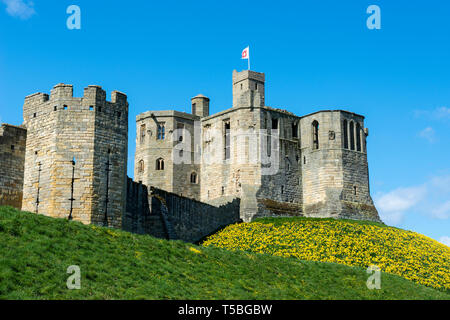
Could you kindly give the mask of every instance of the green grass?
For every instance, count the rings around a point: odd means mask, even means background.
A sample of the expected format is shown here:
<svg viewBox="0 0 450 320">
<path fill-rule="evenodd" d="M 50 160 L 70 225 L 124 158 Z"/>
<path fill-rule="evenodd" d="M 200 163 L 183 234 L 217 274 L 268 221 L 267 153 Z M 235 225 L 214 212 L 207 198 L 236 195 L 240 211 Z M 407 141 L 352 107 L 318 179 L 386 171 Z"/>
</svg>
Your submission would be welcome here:
<svg viewBox="0 0 450 320">
<path fill-rule="evenodd" d="M 331 263 L 308 262 L 295 259 L 243 252 L 230 252 L 222 249 L 200 247 L 178 241 L 159 240 L 147 235 L 137 235 L 118 230 L 91 226 L 19 211 L 8 207 L 0 207 L 0 299 L 7 299 L 449 299 L 450 295 L 412 282 L 396 276 L 382 273 L 380 290 L 368 290 L 365 284 L 368 276 L 363 268 L 349 267 Z M 81 290 L 67 290 L 66 281 L 69 276 L 66 272 L 69 265 L 78 265 L 81 269 Z"/>
</svg>

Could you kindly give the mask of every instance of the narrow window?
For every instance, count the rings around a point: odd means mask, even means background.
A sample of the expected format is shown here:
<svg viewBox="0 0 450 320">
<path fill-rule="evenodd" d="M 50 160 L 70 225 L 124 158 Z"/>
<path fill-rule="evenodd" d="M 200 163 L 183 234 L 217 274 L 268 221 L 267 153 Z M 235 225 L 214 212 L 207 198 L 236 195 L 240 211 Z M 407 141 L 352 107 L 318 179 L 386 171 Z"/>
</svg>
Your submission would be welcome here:
<svg viewBox="0 0 450 320">
<path fill-rule="evenodd" d="M 192 114 L 196 114 L 196 103 L 192 103 Z"/>
<path fill-rule="evenodd" d="M 182 158 L 183 156 L 183 152 L 182 148 L 179 152 L 179 157 Z"/>
<path fill-rule="evenodd" d="M 352 120 L 350 123 L 350 148 L 351 150 L 355 150 L 355 141 L 354 136 L 355 138 L 354 131 L 354 124 Z"/>
<path fill-rule="evenodd" d="M 359 123 L 356 123 L 356 147 L 357 151 L 361 151 L 361 128 Z"/>
<path fill-rule="evenodd" d="M 313 120 L 312 126 L 313 144 L 313 148 L 314 150 L 319 149 L 319 123 L 315 120 L 314 122 Z"/>
<path fill-rule="evenodd" d="M 343 123 L 343 145 L 344 149 L 348 149 L 348 125 L 347 120 L 344 120 Z"/>
<path fill-rule="evenodd" d="M 272 128 L 273 130 L 277 130 L 278 128 L 278 119 L 272 119 Z"/>
<path fill-rule="evenodd" d="M 241 91 L 243 88 L 243 84 L 241 82 L 240 87 Z"/>
<path fill-rule="evenodd" d="M 156 161 L 156 170 L 164 170 L 164 160 L 162 158 L 158 158 Z"/>
<path fill-rule="evenodd" d="M 57 106 L 54 106 L 54 111 L 57 111 Z"/>
<path fill-rule="evenodd" d="M 15 146 L 13 145 L 11 145 L 11 150 L 14 151 L 15 150 Z"/>
<path fill-rule="evenodd" d="M 190 177 L 190 181 L 191 183 L 196 184 L 197 182 L 197 174 L 194 172 L 192 172 Z"/>
<path fill-rule="evenodd" d="M 281 189 L 281 194 L 284 194 L 284 187 L 282 184 Z"/>
<path fill-rule="evenodd" d="M 164 140 L 165 138 L 165 124 L 163 123 L 159 123 L 157 127 L 157 139 L 160 140 Z"/>
<path fill-rule="evenodd" d="M 121 112 L 118 112 L 117 115 L 118 119 L 122 118 L 121 117 Z"/>
<path fill-rule="evenodd" d="M 146 126 L 147 125 L 143 124 L 140 127 L 140 141 L 142 144 L 145 140 L 146 130 Z"/>
<path fill-rule="evenodd" d="M 97 108 L 99 113 L 100 111 L 101 113 L 102 109 L 101 106 L 100 106 Z"/>
<path fill-rule="evenodd" d="M 225 192 L 225 190 L 224 185 L 223 187 L 222 185 L 221 192 L 223 196 Z"/>
<path fill-rule="evenodd" d="M 294 138 L 298 138 L 298 123 L 293 123 L 292 126 L 292 137 Z"/>
<path fill-rule="evenodd" d="M 303 163 L 306 164 L 306 157 L 304 155 L 303 159 Z"/>
<path fill-rule="evenodd" d="M 139 173 L 143 173 L 144 171 L 144 161 L 142 160 L 140 160 L 138 164 L 138 171 Z"/>
<path fill-rule="evenodd" d="M 36 113 L 35 114 L 34 112 L 33 117 L 36 118 Z"/>
<path fill-rule="evenodd" d="M 255 84 L 255 90 L 259 89 L 258 88 L 258 84 L 256 82 Z"/>
<path fill-rule="evenodd" d="M 354 191 L 353 189 L 354 193 L 355 196 L 357 193 L 357 187 L 355 186 L 353 187 Z"/>
<path fill-rule="evenodd" d="M 230 121 L 226 121 L 224 124 L 224 158 L 225 160 L 230 159 Z"/>
</svg>

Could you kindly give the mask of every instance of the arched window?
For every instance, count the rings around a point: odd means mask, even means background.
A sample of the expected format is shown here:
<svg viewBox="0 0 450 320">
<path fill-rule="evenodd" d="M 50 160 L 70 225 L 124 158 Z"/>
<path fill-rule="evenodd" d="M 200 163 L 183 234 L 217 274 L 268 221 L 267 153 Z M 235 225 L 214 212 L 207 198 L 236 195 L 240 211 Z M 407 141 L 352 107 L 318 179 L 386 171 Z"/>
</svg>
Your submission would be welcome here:
<svg viewBox="0 0 450 320">
<path fill-rule="evenodd" d="M 164 140 L 165 138 L 165 124 L 163 123 L 159 123 L 157 127 L 157 139 L 160 140 Z"/>
<path fill-rule="evenodd" d="M 164 170 L 164 160 L 162 158 L 158 158 L 156 161 L 156 170 Z"/>
<path fill-rule="evenodd" d="M 319 124 L 315 119 L 312 123 L 312 129 L 313 145 L 313 149 L 319 149 Z"/>
<path fill-rule="evenodd" d="M 348 149 L 348 124 L 347 120 L 344 120 L 343 123 L 343 145 L 344 149 Z"/>
<path fill-rule="evenodd" d="M 197 179 L 197 175 L 196 172 L 192 172 L 190 176 L 190 182 L 194 184 L 196 184 L 198 183 Z"/>
<path fill-rule="evenodd" d="M 357 151 L 361 151 L 361 128 L 359 123 L 356 123 L 356 147 Z"/>
<path fill-rule="evenodd" d="M 140 160 L 138 164 L 138 172 L 140 173 L 144 172 L 144 167 L 145 169 L 144 165 L 144 161 L 142 160 Z"/>
<path fill-rule="evenodd" d="M 354 123 L 352 120 L 350 123 L 350 148 L 351 150 L 355 150 L 355 141 L 354 137 L 355 139 L 354 127 Z"/>
</svg>

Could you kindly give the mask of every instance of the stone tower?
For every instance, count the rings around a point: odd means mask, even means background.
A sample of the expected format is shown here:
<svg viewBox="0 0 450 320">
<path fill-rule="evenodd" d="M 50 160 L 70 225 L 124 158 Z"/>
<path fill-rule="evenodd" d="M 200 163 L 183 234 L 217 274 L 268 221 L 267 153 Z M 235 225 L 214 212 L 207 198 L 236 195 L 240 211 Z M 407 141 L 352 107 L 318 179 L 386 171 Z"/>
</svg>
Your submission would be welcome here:
<svg viewBox="0 0 450 320">
<path fill-rule="evenodd" d="M 378 214 L 370 195 L 366 142 L 368 130 L 364 128 L 364 117 L 350 112 L 339 110 L 324 110 L 302 117 L 300 122 L 301 138 L 301 169 L 304 211 L 308 216 L 325 217 L 334 217 L 354 219 L 365 219 L 379 221 Z"/>
<path fill-rule="evenodd" d="M 43 214 L 54 217 L 77 220 L 87 224 L 93 223 L 120 228 L 122 214 L 125 208 L 126 188 L 128 121 L 128 104 L 126 95 L 117 91 L 112 92 L 111 102 L 106 100 L 106 92 L 99 86 L 89 86 L 85 88 L 83 97 L 79 98 L 73 97 L 73 85 L 58 84 L 51 90 L 51 94 L 37 93 L 26 97 L 23 109 L 24 123 L 27 128 L 27 135 L 22 210 Z"/>
<path fill-rule="evenodd" d="M 254 107 L 263 107 L 265 103 L 265 74 L 249 70 L 245 70 L 240 72 L 233 70 L 232 80 L 233 82 L 233 107 L 243 106 Z"/>
<path fill-rule="evenodd" d="M 205 117 L 209 116 L 209 98 L 203 95 L 199 94 L 191 99 L 192 113 L 194 115 L 196 115 L 200 117 Z"/>
</svg>

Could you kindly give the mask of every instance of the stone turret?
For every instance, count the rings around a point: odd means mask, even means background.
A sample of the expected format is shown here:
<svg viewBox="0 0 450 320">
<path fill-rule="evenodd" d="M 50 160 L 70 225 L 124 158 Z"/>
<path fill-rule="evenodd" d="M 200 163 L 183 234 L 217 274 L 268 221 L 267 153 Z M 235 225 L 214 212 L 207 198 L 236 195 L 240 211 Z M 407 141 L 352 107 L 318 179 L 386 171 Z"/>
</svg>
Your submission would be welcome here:
<svg viewBox="0 0 450 320">
<path fill-rule="evenodd" d="M 117 227 L 121 227 L 121 215 L 125 208 L 127 155 L 128 119 L 128 103 L 125 94 L 113 91 L 111 102 L 106 100 L 106 92 L 99 86 L 91 85 L 84 89 L 83 97 L 73 97 L 73 85 L 59 83 L 53 88 L 50 95 L 38 93 L 26 97 L 23 109 L 24 123 L 27 128 L 27 134 L 22 209 L 54 217 L 71 218 L 87 224 L 92 223 Z"/>
<path fill-rule="evenodd" d="M 210 99 L 207 97 L 201 94 L 200 94 L 196 96 L 192 98 L 191 97 L 192 114 L 201 117 L 205 117 L 209 116 L 209 105 Z"/>
</svg>

